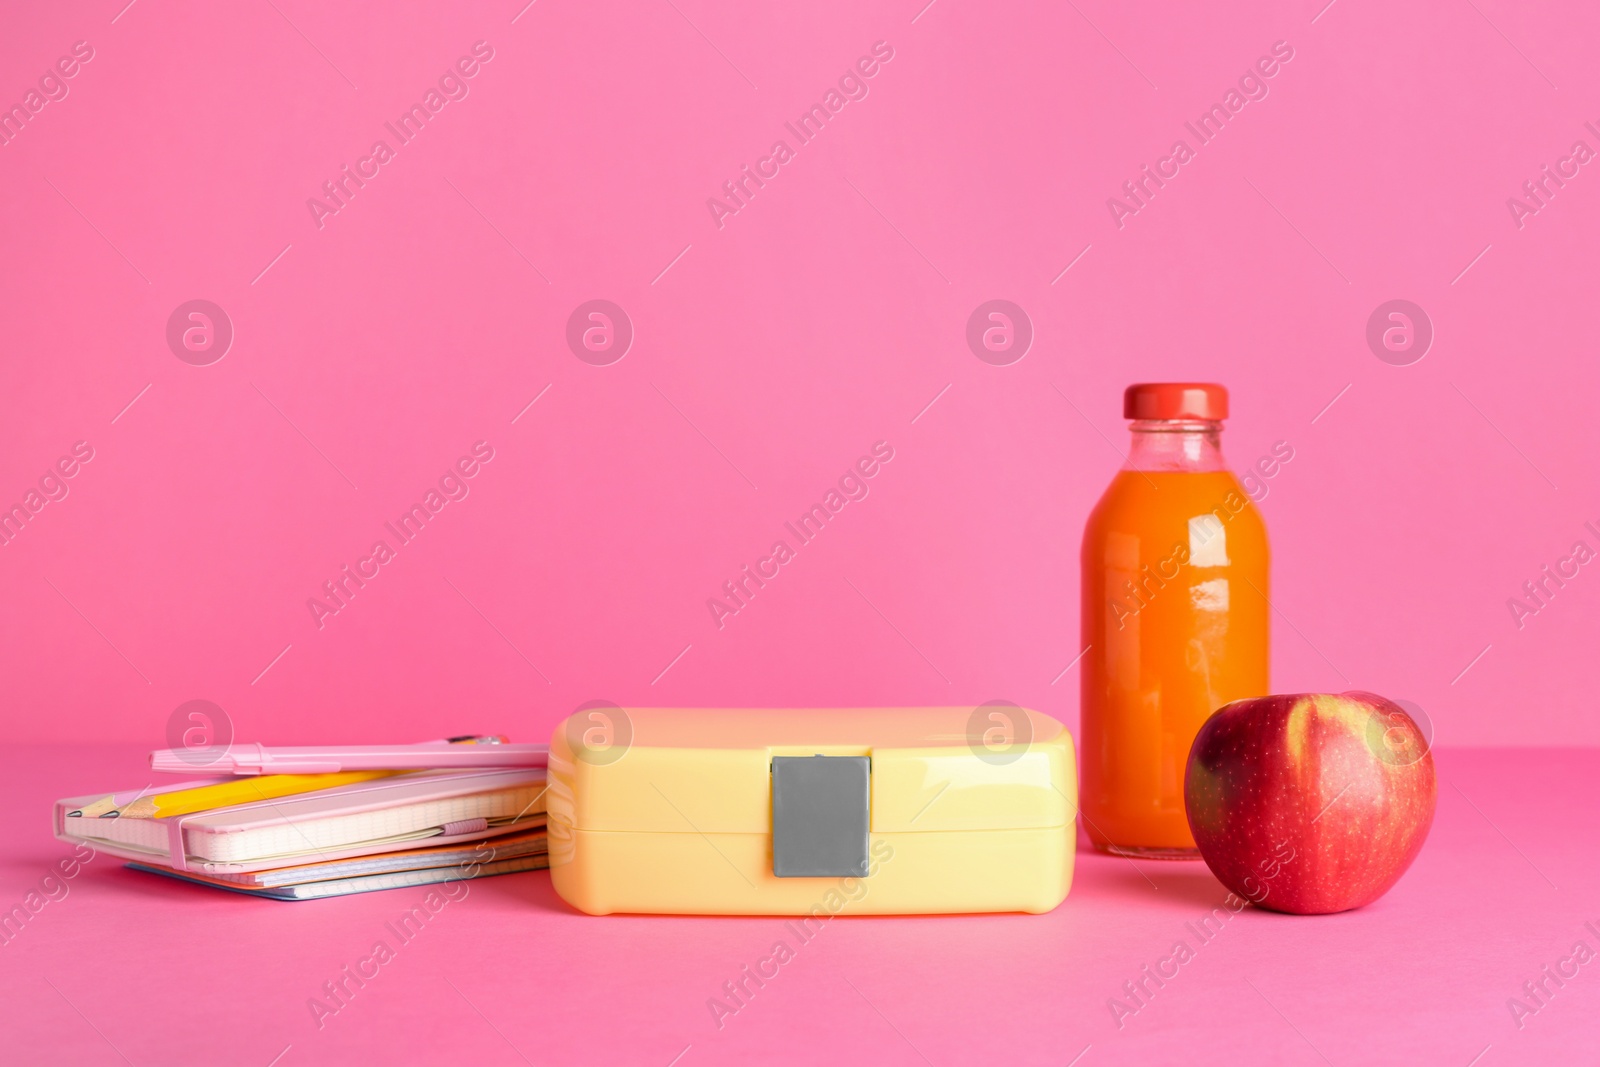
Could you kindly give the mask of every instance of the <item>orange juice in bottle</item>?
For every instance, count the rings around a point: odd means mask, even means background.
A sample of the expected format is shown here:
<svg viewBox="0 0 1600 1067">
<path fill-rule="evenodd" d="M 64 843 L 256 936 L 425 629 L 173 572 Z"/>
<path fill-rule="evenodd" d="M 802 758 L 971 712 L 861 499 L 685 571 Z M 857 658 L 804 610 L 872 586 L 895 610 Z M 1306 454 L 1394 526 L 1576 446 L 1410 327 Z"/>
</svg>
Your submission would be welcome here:
<svg viewBox="0 0 1600 1067">
<path fill-rule="evenodd" d="M 1221 422 L 1228 416 L 1226 388 L 1201 382 L 1131 385 L 1124 395 L 1124 416 L 1132 421 L 1130 455 L 1088 518 L 1082 545 L 1082 590 L 1081 761 L 1081 804 L 1085 830 L 1098 850 L 1164 859 L 1198 857 L 1184 811 L 1184 776 L 1189 749 L 1200 727 L 1214 710 L 1230 701 L 1268 694 L 1269 552 L 1264 523 L 1239 482 L 1225 465 L 1220 446 Z"/>
</svg>

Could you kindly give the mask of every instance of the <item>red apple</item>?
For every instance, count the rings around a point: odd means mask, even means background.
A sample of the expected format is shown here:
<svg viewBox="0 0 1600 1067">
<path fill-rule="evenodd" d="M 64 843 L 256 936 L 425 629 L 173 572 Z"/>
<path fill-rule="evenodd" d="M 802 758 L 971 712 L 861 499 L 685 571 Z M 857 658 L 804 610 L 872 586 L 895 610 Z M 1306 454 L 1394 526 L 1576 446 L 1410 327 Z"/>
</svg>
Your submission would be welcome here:
<svg viewBox="0 0 1600 1067">
<path fill-rule="evenodd" d="M 1268 909 L 1299 914 L 1330 913 L 1360 907 L 1380 897 L 1394 885 L 1419 853 L 1431 825 L 1436 801 L 1436 775 L 1427 739 L 1414 720 L 1394 702 L 1368 692 L 1291 694 L 1236 701 L 1219 709 L 1203 724 L 1190 750 L 1185 783 L 1186 817 L 1203 858 L 1220 881 L 1237 895 Z"/>
</svg>

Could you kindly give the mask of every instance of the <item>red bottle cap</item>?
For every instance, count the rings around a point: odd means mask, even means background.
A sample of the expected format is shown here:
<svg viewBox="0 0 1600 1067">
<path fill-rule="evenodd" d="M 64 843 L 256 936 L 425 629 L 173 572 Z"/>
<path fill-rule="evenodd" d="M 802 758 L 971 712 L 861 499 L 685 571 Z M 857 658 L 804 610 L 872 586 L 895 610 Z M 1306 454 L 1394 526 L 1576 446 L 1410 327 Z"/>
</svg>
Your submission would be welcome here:
<svg viewBox="0 0 1600 1067">
<path fill-rule="evenodd" d="M 1212 383 L 1142 383 L 1129 386 L 1124 393 L 1124 418 L 1138 420 L 1161 420 L 1180 419 L 1223 420 L 1228 417 L 1228 393 L 1224 386 Z"/>
</svg>

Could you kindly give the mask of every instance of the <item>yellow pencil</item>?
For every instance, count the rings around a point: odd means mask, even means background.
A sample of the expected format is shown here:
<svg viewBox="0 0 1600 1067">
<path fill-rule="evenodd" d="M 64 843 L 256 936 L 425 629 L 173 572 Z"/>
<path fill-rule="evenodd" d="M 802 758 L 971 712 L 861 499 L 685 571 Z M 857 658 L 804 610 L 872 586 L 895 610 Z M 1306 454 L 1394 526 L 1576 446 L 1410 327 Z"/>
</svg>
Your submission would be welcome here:
<svg viewBox="0 0 1600 1067">
<path fill-rule="evenodd" d="M 78 809 L 67 812 L 67 817 L 98 817 L 116 808 L 116 800 L 114 795 L 108 795 Z"/>
<path fill-rule="evenodd" d="M 99 816 L 103 818 L 126 818 L 139 819 L 166 818 L 255 801 L 271 799 L 352 784 L 402 773 L 394 770 L 364 770 L 325 774 L 291 775 L 266 775 L 142 797 L 123 807 Z"/>
</svg>

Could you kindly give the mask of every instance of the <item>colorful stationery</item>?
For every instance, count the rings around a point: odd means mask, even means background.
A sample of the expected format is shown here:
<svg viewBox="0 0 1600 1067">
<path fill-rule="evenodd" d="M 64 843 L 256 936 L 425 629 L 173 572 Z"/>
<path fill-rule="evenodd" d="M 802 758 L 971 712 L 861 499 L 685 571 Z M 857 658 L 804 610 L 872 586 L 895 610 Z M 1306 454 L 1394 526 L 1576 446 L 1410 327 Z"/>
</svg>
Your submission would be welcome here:
<svg viewBox="0 0 1600 1067">
<path fill-rule="evenodd" d="M 55 806 L 55 835 L 134 862 L 138 868 L 285 899 L 305 899 L 530 869 L 544 864 L 545 772 L 542 768 L 510 767 L 481 770 L 370 770 L 179 783 L 173 786 L 61 800 Z"/>
</svg>

